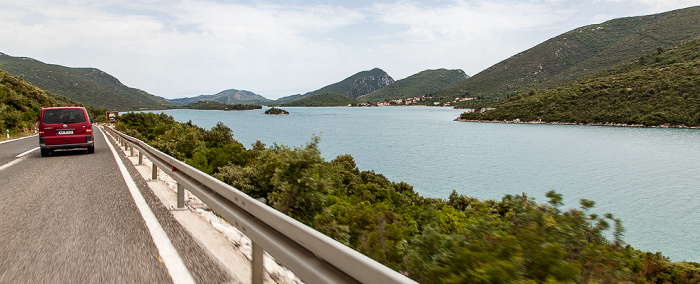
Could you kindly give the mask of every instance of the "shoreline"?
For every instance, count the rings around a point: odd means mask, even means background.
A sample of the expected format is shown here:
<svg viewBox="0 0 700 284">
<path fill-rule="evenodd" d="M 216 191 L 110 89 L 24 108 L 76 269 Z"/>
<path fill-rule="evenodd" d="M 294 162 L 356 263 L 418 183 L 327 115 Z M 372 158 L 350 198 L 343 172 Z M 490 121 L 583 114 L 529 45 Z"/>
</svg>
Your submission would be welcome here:
<svg viewBox="0 0 700 284">
<path fill-rule="evenodd" d="M 650 128 L 666 128 L 689 129 L 700 129 L 700 126 L 695 126 L 691 127 L 684 125 L 674 125 L 666 124 L 654 126 L 649 126 L 641 124 L 612 123 L 608 122 L 604 123 L 586 123 L 564 122 L 555 122 L 533 121 L 520 121 L 519 119 L 513 120 L 474 120 L 464 119 L 457 117 L 452 121 L 463 122 L 471 122 L 490 123 L 513 124 L 535 124 L 558 125 L 568 125 L 591 126 L 597 126 L 620 127 L 627 127 Z"/>
</svg>

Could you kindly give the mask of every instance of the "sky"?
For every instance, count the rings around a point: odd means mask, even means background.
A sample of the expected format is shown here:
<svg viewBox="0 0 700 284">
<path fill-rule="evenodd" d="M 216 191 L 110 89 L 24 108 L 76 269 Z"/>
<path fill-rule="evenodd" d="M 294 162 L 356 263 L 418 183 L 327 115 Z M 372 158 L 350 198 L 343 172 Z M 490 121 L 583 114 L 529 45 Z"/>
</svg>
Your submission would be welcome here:
<svg viewBox="0 0 700 284">
<path fill-rule="evenodd" d="M 68 0 L 0 0 L 0 52 L 13 56 L 30 57 L 46 63 L 74 67 L 94 67 L 113 75 L 126 85 L 164 98 L 179 98 L 214 94 L 227 89 L 247 90 L 271 99 L 309 92 L 340 81 L 360 71 L 381 68 L 397 81 L 427 69 L 461 69 L 471 76 L 505 59 L 558 35 L 581 26 L 601 23 L 615 18 L 653 14 L 699 5 L 700 0 L 483 0 L 382 1 L 294 0 L 290 1 L 180 0 Z"/>
</svg>

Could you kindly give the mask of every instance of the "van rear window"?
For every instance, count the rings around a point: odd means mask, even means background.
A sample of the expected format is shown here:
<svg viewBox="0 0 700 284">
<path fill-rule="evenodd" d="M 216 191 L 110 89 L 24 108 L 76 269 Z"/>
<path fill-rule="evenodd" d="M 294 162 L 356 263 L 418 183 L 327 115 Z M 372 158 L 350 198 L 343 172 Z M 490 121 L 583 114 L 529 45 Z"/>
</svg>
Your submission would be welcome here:
<svg viewBox="0 0 700 284">
<path fill-rule="evenodd" d="M 85 122 L 86 120 L 82 109 L 50 109 L 44 110 L 43 117 L 43 123 L 47 124 L 64 123 L 76 123 Z"/>
</svg>

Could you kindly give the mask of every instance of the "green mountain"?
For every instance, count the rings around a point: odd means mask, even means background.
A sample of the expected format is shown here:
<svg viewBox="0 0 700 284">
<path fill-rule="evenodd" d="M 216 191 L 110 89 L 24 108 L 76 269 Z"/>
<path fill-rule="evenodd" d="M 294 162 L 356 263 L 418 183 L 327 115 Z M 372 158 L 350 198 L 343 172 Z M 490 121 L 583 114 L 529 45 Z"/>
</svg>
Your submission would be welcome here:
<svg viewBox="0 0 700 284">
<path fill-rule="evenodd" d="M 125 86 L 116 78 L 100 70 L 93 68 L 73 68 L 44 63 L 34 59 L 23 57 L 13 57 L 0 52 L 0 65 L 2 69 L 15 76 L 23 76 L 24 80 L 28 81 L 42 89 L 58 94 L 92 107 L 122 110 L 132 110 L 144 108 L 149 109 L 158 109 L 169 108 L 174 105 L 164 98 L 154 96 L 143 91 Z"/>
<path fill-rule="evenodd" d="M 300 106 L 311 107 L 334 106 L 341 106 L 354 105 L 358 103 L 357 100 L 338 93 L 328 92 L 329 93 L 316 94 L 299 99 L 288 103 L 282 104 L 282 106 Z"/>
<path fill-rule="evenodd" d="M 169 101 L 177 105 L 185 105 L 201 101 L 212 101 L 230 105 L 241 104 L 257 105 L 271 102 L 272 101 L 262 96 L 249 91 L 230 89 L 231 90 L 226 90 L 213 95 L 204 95 L 188 98 L 172 99 Z"/>
<path fill-rule="evenodd" d="M 426 70 L 398 81 L 364 96 L 360 97 L 361 101 L 367 102 L 386 101 L 394 99 L 401 99 L 417 97 L 421 97 L 429 94 L 433 94 L 437 92 L 451 87 L 469 78 L 462 70 L 456 70 L 438 69 L 436 70 Z"/>
<path fill-rule="evenodd" d="M 297 95 L 281 98 L 274 102 L 274 104 L 286 104 L 293 101 L 320 94 L 329 93 L 337 93 L 355 99 L 375 91 L 393 83 L 394 83 L 394 79 L 381 69 L 375 67 L 374 69 L 357 73 L 341 81 L 322 88 L 315 91 L 309 92 L 303 95 Z"/>
<path fill-rule="evenodd" d="M 462 114 L 460 119 L 471 120 L 487 120 L 535 122 L 557 122 L 610 125 L 679 126 L 696 127 L 700 126 L 700 40 L 693 40 L 667 50 L 659 47 L 656 52 L 640 57 L 633 61 L 568 84 L 547 90 L 532 90 L 526 93 L 522 93 L 497 106 L 492 110 Z"/>
<path fill-rule="evenodd" d="M 539 89 L 573 81 L 574 80 L 634 59 L 654 51 L 659 47 L 667 48 L 688 40 L 700 37 L 700 6 L 653 15 L 615 19 L 599 24 L 578 28 L 548 40 L 532 48 L 515 55 L 467 79 L 453 87 L 438 93 L 435 97 L 451 98 L 466 96 L 478 96 L 482 99 L 497 99 L 532 89 Z"/>
<path fill-rule="evenodd" d="M 305 96 L 301 94 L 297 94 L 295 95 L 288 96 L 280 98 L 279 98 L 272 103 L 274 105 L 279 105 L 291 102 L 296 100 L 301 99 Z"/>
<path fill-rule="evenodd" d="M 234 105 L 221 103 L 213 101 L 198 101 L 185 105 L 181 107 L 185 109 L 210 110 L 221 110 L 228 111 L 245 110 L 249 110 L 262 109 L 262 106 L 258 105 L 240 104 L 236 104 Z"/>
<path fill-rule="evenodd" d="M 35 124 L 38 120 L 39 114 L 43 107 L 68 106 L 82 106 L 82 104 L 72 101 L 66 97 L 54 94 L 41 89 L 26 81 L 21 77 L 16 77 L 7 72 L 0 70 L 0 132 L 4 138 L 7 130 L 9 130 L 12 136 L 33 130 Z"/>
</svg>

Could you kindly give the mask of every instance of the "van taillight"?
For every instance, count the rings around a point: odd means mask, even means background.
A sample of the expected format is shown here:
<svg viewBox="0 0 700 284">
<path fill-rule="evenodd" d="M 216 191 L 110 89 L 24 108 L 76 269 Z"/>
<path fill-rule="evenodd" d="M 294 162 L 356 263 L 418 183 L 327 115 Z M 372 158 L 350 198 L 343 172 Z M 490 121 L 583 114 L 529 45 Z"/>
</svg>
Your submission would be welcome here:
<svg viewBox="0 0 700 284">
<path fill-rule="evenodd" d="M 86 132 L 88 134 L 92 134 L 92 129 L 87 129 Z"/>
</svg>

